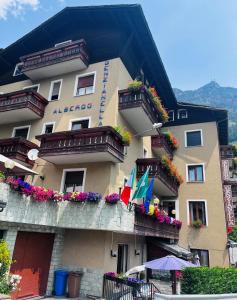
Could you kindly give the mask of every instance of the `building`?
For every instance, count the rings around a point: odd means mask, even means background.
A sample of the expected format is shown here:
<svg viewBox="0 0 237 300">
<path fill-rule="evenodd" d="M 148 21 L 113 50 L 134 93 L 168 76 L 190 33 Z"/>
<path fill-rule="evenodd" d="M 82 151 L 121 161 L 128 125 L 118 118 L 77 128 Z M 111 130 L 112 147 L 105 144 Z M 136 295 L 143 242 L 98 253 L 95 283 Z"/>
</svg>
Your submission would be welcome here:
<svg viewBox="0 0 237 300">
<path fill-rule="evenodd" d="M 33 184 L 63 192 L 70 192 L 75 190 L 101 193 L 103 197 L 114 192 L 119 192 L 126 182 L 132 167 L 137 164 L 137 179 L 150 167 L 149 178 L 155 177 L 154 192 L 169 215 L 181 220 L 183 224 L 181 231 L 172 224 L 157 223 L 148 216 L 128 209 L 124 204 L 109 205 L 101 201 L 97 203 L 51 203 L 47 201 L 38 202 L 12 191 L 7 184 L 1 183 L 0 200 L 7 201 L 7 206 L 0 215 L 0 227 L 17 263 L 12 268 L 12 272 L 23 272 L 22 287 L 17 297 L 52 293 L 54 269 L 63 268 L 83 271 L 81 294 L 101 294 L 103 274 L 109 271 L 122 272 L 145 261 L 171 252 L 187 258 L 190 251 L 198 254 L 202 264 L 223 266 L 228 264 L 227 239 L 220 162 L 219 146 L 228 144 L 227 111 L 185 103 L 177 103 L 163 65 L 140 6 L 136 5 L 118 5 L 116 6 L 80 7 L 66 8 L 31 32 L 0 52 L 0 153 L 24 164 L 41 175 L 28 180 Z M 132 93 L 127 90 L 129 83 L 136 78 L 155 88 L 169 114 L 169 122 L 163 122 L 162 114 L 146 91 Z M 165 154 L 171 159 L 185 180 L 181 186 L 178 177 L 164 166 L 161 156 Z M 113 127 L 118 125 L 132 133 L 132 142 L 128 145 Z M 167 141 L 165 134 L 169 129 L 179 141 L 179 147 L 176 151 Z M 32 149 L 39 149 L 39 158 L 35 161 L 29 160 L 27 153 Z M 154 123 L 163 123 L 162 129 L 155 128 Z M 42 270 L 37 272 L 28 269 L 26 265 L 31 265 L 31 269 Z M 37 284 L 27 285 L 28 280 Z M 200 228 L 195 228 L 201 220 Z"/>
</svg>

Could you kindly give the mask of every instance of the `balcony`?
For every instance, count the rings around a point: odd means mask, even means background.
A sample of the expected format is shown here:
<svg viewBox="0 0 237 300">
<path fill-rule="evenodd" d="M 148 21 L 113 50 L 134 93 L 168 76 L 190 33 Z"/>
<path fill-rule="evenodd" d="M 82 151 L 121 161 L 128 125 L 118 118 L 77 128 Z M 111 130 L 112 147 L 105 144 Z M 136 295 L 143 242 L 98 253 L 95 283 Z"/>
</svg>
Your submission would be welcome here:
<svg viewBox="0 0 237 300">
<path fill-rule="evenodd" d="M 173 158 L 173 154 L 175 149 L 168 142 L 165 136 L 166 135 L 160 134 L 159 135 L 153 136 L 151 138 L 151 143 L 152 149 L 155 154 L 159 156 L 166 155 L 171 159 Z"/>
<path fill-rule="evenodd" d="M 127 90 L 120 90 L 119 93 L 119 110 L 121 114 L 130 125 L 135 131 L 135 132 L 141 136 L 146 136 L 157 135 L 157 130 L 152 128 L 153 124 L 156 123 L 162 122 L 160 114 L 153 102 L 150 98 L 146 91 L 140 91 L 136 93 L 133 93 Z"/>
<path fill-rule="evenodd" d="M 32 149 L 37 149 L 38 147 L 37 145 L 23 138 L 22 138 L 16 137 L 18 138 L 0 139 L 0 154 L 1 154 L 22 164 L 28 167 L 32 167 L 34 163 L 34 161 L 29 160 L 27 156 L 28 151 Z"/>
<path fill-rule="evenodd" d="M 163 167 L 161 162 L 159 158 L 146 158 L 144 159 L 138 159 L 136 160 L 137 168 L 137 176 L 138 178 L 142 176 L 144 174 L 148 167 L 150 167 L 149 176 L 150 178 L 155 177 L 154 192 L 160 197 L 177 197 L 178 193 L 179 184 L 175 177 L 171 176 Z"/>
<path fill-rule="evenodd" d="M 111 127 L 97 127 L 95 128 L 90 128 L 78 130 L 59 132 L 37 136 L 36 138 L 41 141 L 39 152 L 39 156 L 52 163 L 59 164 L 68 164 L 90 162 L 99 162 L 110 161 L 116 163 L 123 162 L 124 158 L 124 144 L 120 135 Z"/>
<path fill-rule="evenodd" d="M 27 55 L 20 58 L 23 64 L 22 71 L 24 74 L 32 80 L 38 80 L 43 78 L 55 76 L 66 73 L 83 70 L 83 69 L 87 68 L 89 59 L 86 48 L 86 44 L 84 40 L 80 40 L 69 43 L 60 46 L 54 47 Z"/>
<path fill-rule="evenodd" d="M 44 115 L 45 108 L 48 103 L 46 99 L 39 94 L 33 91 L 27 90 L 21 90 L 14 92 L 0 95 L 0 125 L 5 124 L 13 123 L 24 121 L 39 119 L 43 117 Z"/>
<path fill-rule="evenodd" d="M 162 223 L 159 223 L 150 216 L 146 215 L 140 215 L 139 213 L 135 212 L 135 217 L 134 230 L 136 234 L 146 236 L 164 238 L 174 239 L 178 239 L 179 237 L 179 229 L 176 227 L 169 224 Z"/>
<path fill-rule="evenodd" d="M 220 146 L 220 150 L 221 158 L 224 159 L 229 159 L 234 158 L 234 154 L 233 147 L 232 145 L 222 145 Z"/>
</svg>

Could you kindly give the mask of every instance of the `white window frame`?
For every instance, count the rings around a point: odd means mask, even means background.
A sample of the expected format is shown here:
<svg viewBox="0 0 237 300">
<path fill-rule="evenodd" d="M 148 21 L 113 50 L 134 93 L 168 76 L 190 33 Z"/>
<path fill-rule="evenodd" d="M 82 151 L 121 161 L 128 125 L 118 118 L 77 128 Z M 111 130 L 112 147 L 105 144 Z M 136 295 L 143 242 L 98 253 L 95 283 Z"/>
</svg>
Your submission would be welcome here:
<svg viewBox="0 0 237 300">
<path fill-rule="evenodd" d="M 185 147 L 188 148 L 201 147 L 205 146 L 203 144 L 203 133 L 202 129 L 196 129 L 192 130 L 188 130 L 184 131 Z M 201 145 L 192 146 L 188 146 L 187 143 L 187 133 L 192 132 L 197 132 L 195 131 L 200 131 L 201 135 Z"/>
<path fill-rule="evenodd" d="M 170 110 L 169 112 L 168 110 L 168 116 L 170 112 L 171 114 L 172 112 L 172 119 L 167 121 L 172 122 L 175 120 L 175 111 L 174 110 Z"/>
<path fill-rule="evenodd" d="M 83 117 L 74 119 L 70 119 L 69 121 L 69 125 L 68 129 L 71 130 L 72 130 L 72 123 L 75 122 L 80 121 L 89 120 L 88 124 L 88 128 L 91 128 L 91 116 L 87 117 Z"/>
<path fill-rule="evenodd" d="M 175 202 L 175 209 L 176 213 L 175 215 L 175 219 L 179 219 L 180 214 L 179 213 L 179 200 L 177 199 L 163 199 L 165 200 L 161 200 L 162 204 L 164 203 L 162 202 Z"/>
<path fill-rule="evenodd" d="M 62 87 L 63 79 L 57 79 L 59 80 L 55 80 L 51 81 L 50 86 L 49 94 L 48 97 L 48 101 L 56 101 L 60 100 L 61 95 L 61 91 Z M 60 87 L 58 97 L 58 99 L 52 100 L 51 100 L 53 89 L 53 87 L 54 83 L 58 83 L 56 82 L 60 82 Z"/>
<path fill-rule="evenodd" d="M 186 164 L 186 182 L 189 183 L 205 183 L 206 179 L 205 172 L 205 163 L 192 163 L 190 164 Z M 190 166 L 202 166 L 203 170 L 203 181 L 189 181 L 188 167 Z"/>
<path fill-rule="evenodd" d="M 13 74 L 13 77 L 19 76 L 23 74 L 23 73 L 17 75 L 15 74 L 17 69 L 19 65 L 24 65 L 22 64 L 24 63 L 20 62 L 16 64 L 15 67 Z"/>
<path fill-rule="evenodd" d="M 42 130 L 41 134 L 45 134 L 45 130 L 47 125 L 53 125 L 53 129 L 52 134 L 55 130 L 55 126 L 56 122 L 47 122 L 43 124 Z"/>
<path fill-rule="evenodd" d="M 28 141 L 30 133 L 31 125 L 24 125 L 26 126 L 22 126 L 14 127 L 12 133 L 12 137 L 15 137 L 15 133 L 17 129 L 21 129 L 28 128 L 28 133 L 26 138 Z"/>
<path fill-rule="evenodd" d="M 181 120 L 183 119 L 187 119 L 188 117 L 188 113 L 187 109 L 178 109 L 177 114 L 177 118 Z M 180 118 L 180 112 L 182 111 L 186 111 L 186 118 Z"/>
<path fill-rule="evenodd" d="M 37 87 L 37 94 L 39 92 L 40 84 L 33 84 L 35 85 L 27 86 L 22 88 L 23 90 L 32 88 Z"/>
<path fill-rule="evenodd" d="M 96 71 L 91 72 L 82 74 L 80 74 L 76 75 L 75 83 L 74 88 L 74 92 L 73 96 L 76 97 L 80 97 L 88 95 L 95 93 L 95 89 L 96 77 Z M 94 75 L 93 88 L 92 92 L 88 94 L 81 95 L 77 95 L 77 89 L 78 79 L 80 78 L 89 76 L 90 75 Z"/>
<path fill-rule="evenodd" d="M 205 211 L 206 221 L 206 225 L 203 226 L 208 227 L 208 215 L 207 204 L 207 200 L 203 199 L 188 199 L 187 202 L 187 225 L 189 226 L 191 225 L 190 220 L 189 216 L 190 218 L 189 203 L 190 202 L 204 202 L 205 204 Z"/>
<path fill-rule="evenodd" d="M 84 172 L 83 179 L 82 191 L 83 193 L 85 188 L 85 184 L 86 176 L 87 168 L 71 168 L 67 169 L 63 169 L 62 177 L 61 182 L 60 188 L 60 192 L 63 192 L 64 186 L 66 175 L 67 172 L 73 172 L 82 171 Z"/>
</svg>

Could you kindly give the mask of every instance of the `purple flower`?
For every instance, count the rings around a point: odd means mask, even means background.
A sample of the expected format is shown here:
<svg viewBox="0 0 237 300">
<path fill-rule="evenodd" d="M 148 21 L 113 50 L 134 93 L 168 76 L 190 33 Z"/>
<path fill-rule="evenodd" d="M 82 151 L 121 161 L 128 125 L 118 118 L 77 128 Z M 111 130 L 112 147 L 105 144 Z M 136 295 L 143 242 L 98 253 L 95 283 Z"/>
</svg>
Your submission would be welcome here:
<svg viewBox="0 0 237 300">
<path fill-rule="evenodd" d="M 98 193 L 93 192 L 89 192 L 87 196 L 87 201 L 90 202 L 97 202 L 101 200 L 102 199 L 102 195 Z"/>
<path fill-rule="evenodd" d="M 114 204 L 118 202 L 120 199 L 120 198 L 119 194 L 115 193 L 114 193 L 107 195 L 105 198 L 105 202 L 110 204 Z"/>
</svg>

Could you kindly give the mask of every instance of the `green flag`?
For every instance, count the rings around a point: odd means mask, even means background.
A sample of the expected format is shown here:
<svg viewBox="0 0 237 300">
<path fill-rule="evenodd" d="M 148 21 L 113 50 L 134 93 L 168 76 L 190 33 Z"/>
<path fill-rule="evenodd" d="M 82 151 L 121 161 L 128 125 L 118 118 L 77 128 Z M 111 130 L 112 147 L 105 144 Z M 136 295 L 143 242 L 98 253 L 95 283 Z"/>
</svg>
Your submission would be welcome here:
<svg viewBox="0 0 237 300">
<path fill-rule="evenodd" d="M 147 168 L 146 172 L 143 175 L 138 182 L 136 188 L 135 192 L 132 198 L 132 200 L 135 199 L 139 199 L 144 198 L 146 197 L 146 193 L 148 188 L 148 181 L 149 169 L 151 168 Z"/>
</svg>

